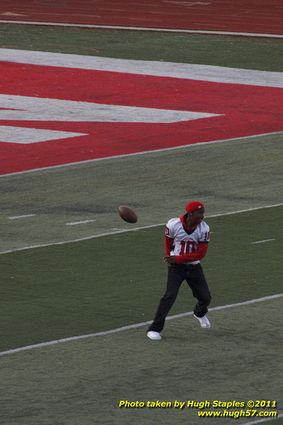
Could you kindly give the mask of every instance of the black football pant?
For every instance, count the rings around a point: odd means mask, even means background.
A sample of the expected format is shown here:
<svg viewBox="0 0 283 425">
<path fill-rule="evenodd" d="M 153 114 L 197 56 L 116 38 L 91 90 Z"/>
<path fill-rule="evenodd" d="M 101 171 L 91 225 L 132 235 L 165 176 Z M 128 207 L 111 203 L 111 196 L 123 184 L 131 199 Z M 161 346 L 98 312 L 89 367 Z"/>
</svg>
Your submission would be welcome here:
<svg viewBox="0 0 283 425">
<path fill-rule="evenodd" d="M 194 309 L 194 314 L 199 317 L 203 317 L 207 313 L 208 309 L 207 308 L 210 303 L 211 299 L 210 293 L 202 268 L 200 264 L 190 265 L 178 264 L 180 265 L 172 265 L 168 266 L 168 273 L 167 288 L 163 297 L 162 297 L 153 322 L 148 329 L 148 331 L 152 331 L 161 332 L 164 326 L 166 316 L 175 302 L 179 289 L 183 281 L 186 280 L 192 291 L 193 295 L 198 301 Z"/>
</svg>

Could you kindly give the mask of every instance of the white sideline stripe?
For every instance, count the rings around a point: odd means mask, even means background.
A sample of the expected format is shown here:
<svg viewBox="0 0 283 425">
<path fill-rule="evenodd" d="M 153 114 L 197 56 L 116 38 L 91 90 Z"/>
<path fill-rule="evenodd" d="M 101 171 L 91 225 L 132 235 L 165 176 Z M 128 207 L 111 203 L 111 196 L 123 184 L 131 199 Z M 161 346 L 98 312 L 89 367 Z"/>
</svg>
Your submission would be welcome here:
<svg viewBox="0 0 283 425">
<path fill-rule="evenodd" d="M 186 33 L 195 34 L 220 35 L 237 36 L 254 37 L 277 38 L 283 38 L 283 35 L 279 34 L 240 32 L 219 31 L 201 30 L 178 29 L 156 28 L 139 27 L 125 26 L 98 25 L 92 24 L 85 24 L 59 23 L 51 22 L 53 23 L 33 21 L 28 21 L 0 20 L 0 24 L 1 23 L 33 25 L 55 26 L 70 27 L 88 28 L 99 29 L 126 30 L 160 32 Z"/>
<path fill-rule="evenodd" d="M 188 79 L 200 81 L 258 86 L 263 87 L 268 87 L 283 88 L 283 72 L 263 71 L 207 65 L 168 62 L 125 59 L 60 53 L 54 53 L 38 51 L 30 51 L 15 49 L 10 49 L 0 48 L 0 55 L 1 61 L 39 65 L 78 69 L 115 72 L 161 77 Z"/>
<path fill-rule="evenodd" d="M 101 237 L 114 235 L 127 232 L 144 230 L 146 229 L 164 226 L 165 223 L 160 223 L 158 224 L 149 225 L 128 229 L 122 229 L 115 231 L 111 232 L 107 232 L 96 235 L 91 235 L 86 237 L 65 241 L 55 242 L 43 244 L 33 245 L 0 252 L 0 255 L 8 254 L 21 251 L 33 249 L 66 244 L 79 242 L 93 239 Z M 242 213 L 259 210 L 260 209 L 279 207 L 283 205 L 283 203 L 274 204 L 258 207 L 229 212 L 210 215 L 206 216 L 206 218 L 212 218 Z"/>
<path fill-rule="evenodd" d="M 273 238 L 269 239 L 263 240 L 252 242 L 250 243 L 252 244 L 259 244 L 271 241 L 274 241 L 275 239 L 276 238 Z"/>
<path fill-rule="evenodd" d="M 85 224 L 94 222 L 97 220 L 92 219 L 91 220 L 87 220 L 74 222 L 69 222 L 65 224 L 71 226 L 76 225 Z"/>
<path fill-rule="evenodd" d="M 257 420 L 250 422 L 242 424 L 243 425 L 251 425 L 255 424 L 262 423 L 269 421 L 275 420 L 280 418 L 283 417 L 283 413 L 282 413 L 280 414 L 279 414 L 275 417 L 269 417 L 258 420 Z"/>
<path fill-rule="evenodd" d="M 9 216 L 8 219 L 13 220 L 25 218 L 36 216 L 36 214 L 26 214 L 28 215 L 13 216 Z"/>
<path fill-rule="evenodd" d="M 183 149 L 188 148 L 192 148 L 195 146 L 202 146 L 211 145 L 229 142 L 241 140 L 253 139 L 254 138 L 266 136 L 279 135 L 283 134 L 282 130 L 277 132 L 263 133 L 254 135 L 232 138 L 231 139 L 217 140 L 205 142 L 200 142 L 192 144 L 173 147 L 168 148 L 164 148 L 147 151 L 143 151 L 129 154 L 124 154 L 112 156 L 81 161 L 64 164 L 33 169 L 29 170 L 5 174 L 0 175 L 0 178 L 6 178 L 4 177 L 14 176 L 49 170 L 54 170 L 75 166 L 94 163 L 95 162 L 107 160 L 113 160 L 122 158 L 133 157 L 141 155 L 153 154 L 158 153 Z"/>
<path fill-rule="evenodd" d="M 147 321 L 134 324 L 112 329 L 111 330 L 82 335 L 71 337 L 64 338 L 36 344 L 21 347 L 0 352 L 0 357 L 24 351 L 50 346 L 67 342 L 80 340 L 100 336 L 104 336 L 142 327 L 151 324 L 152 320 Z M 277 299 L 283 297 L 283 293 L 281 293 L 259 298 L 237 303 L 220 306 L 209 309 L 209 312 L 222 310 L 230 308 L 233 308 L 245 305 L 248 305 L 270 300 Z M 192 311 L 169 316 L 165 319 L 168 321 L 189 316 L 193 315 L 193 311 Z"/>
</svg>

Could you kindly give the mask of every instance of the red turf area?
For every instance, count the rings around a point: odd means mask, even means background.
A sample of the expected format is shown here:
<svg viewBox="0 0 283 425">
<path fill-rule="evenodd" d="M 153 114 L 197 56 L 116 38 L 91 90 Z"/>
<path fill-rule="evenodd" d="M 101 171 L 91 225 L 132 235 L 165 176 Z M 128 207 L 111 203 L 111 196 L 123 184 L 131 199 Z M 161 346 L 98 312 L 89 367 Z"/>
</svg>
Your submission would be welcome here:
<svg viewBox="0 0 283 425">
<path fill-rule="evenodd" d="M 243 32 L 283 34 L 283 0 L 202 0 L 198 1 L 176 0 L 152 0 L 148 1 L 126 0 L 72 0 L 61 0 L 53 1 L 39 0 L 35 1 L 27 0 L 1 0 L 0 11 L 0 20 L 6 20 L 85 24 L 114 25 L 154 28 L 183 29 Z"/>
<path fill-rule="evenodd" d="M 235 84 L 227 84 L 171 78 L 98 71 L 9 63 L 3 63 L 2 85 L 1 94 L 59 99 L 115 105 L 133 106 L 152 108 L 182 110 L 220 114 L 222 115 L 203 119 L 165 124 L 106 122 L 77 122 L 76 117 L 70 122 L 60 121 L 60 112 L 54 121 L 35 121 L 1 120 L 0 125 L 85 133 L 87 135 L 77 137 L 32 144 L 22 145 L 15 143 L 0 143 L 0 173 L 3 174 L 117 155 L 168 148 L 196 143 L 240 137 L 271 132 L 282 131 L 283 99 L 283 89 Z"/>
</svg>

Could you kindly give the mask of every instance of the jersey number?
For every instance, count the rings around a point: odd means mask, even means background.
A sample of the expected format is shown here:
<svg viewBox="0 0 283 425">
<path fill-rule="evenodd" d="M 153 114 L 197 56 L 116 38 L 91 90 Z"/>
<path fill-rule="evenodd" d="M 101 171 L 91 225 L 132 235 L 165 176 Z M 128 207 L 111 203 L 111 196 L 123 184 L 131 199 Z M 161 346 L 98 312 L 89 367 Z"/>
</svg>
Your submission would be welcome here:
<svg viewBox="0 0 283 425">
<path fill-rule="evenodd" d="M 196 251 L 196 243 L 192 241 L 186 241 L 188 242 L 182 241 L 181 242 L 181 250 L 180 255 L 189 254 Z"/>
</svg>

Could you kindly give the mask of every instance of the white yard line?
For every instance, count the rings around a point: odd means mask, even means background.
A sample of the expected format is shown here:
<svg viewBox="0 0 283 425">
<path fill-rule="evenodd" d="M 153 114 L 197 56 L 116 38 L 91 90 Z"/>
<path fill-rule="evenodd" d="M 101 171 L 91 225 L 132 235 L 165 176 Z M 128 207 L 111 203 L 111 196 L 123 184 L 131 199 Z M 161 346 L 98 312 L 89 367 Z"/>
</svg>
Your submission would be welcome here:
<svg viewBox="0 0 283 425">
<path fill-rule="evenodd" d="M 181 33 L 198 34 L 210 35 L 241 36 L 249 37 L 272 38 L 283 38 L 283 35 L 279 34 L 240 32 L 221 31 L 199 30 L 180 29 L 154 28 L 141 27 L 112 25 L 104 25 L 86 24 L 64 23 L 32 21 L 1 20 L 0 20 L 0 23 L 14 24 L 35 25 L 51 26 L 68 27 L 90 28 L 97 29 L 105 29 L 133 31 L 144 31 Z"/>
<path fill-rule="evenodd" d="M 114 334 L 133 329 L 135 329 L 149 325 L 153 321 L 149 320 L 151 321 L 147 321 L 112 329 L 107 331 L 103 331 L 90 334 L 76 336 L 64 338 L 36 344 L 21 347 L 0 352 L 0 357 L 21 352 L 55 345 L 67 342 L 75 341 L 90 338 L 101 336 L 106 336 L 112 334 Z M 283 297 L 283 293 L 279 293 L 281 294 L 276 294 L 246 301 L 237 303 L 231 304 L 210 308 L 208 312 L 218 311 L 226 309 L 235 308 L 240 306 L 253 304 L 257 303 L 281 298 Z M 193 311 L 192 311 L 169 316 L 165 319 L 169 321 L 193 315 Z"/>
<path fill-rule="evenodd" d="M 156 224 L 147 226 L 143 226 L 135 228 L 121 229 L 115 230 L 111 232 L 107 232 L 99 234 L 87 236 L 82 238 L 74 239 L 65 241 L 46 243 L 47 244 L 42 244 L 32 245 L 24 247 L 8 250 L 0 252 L 0 255 L 8 254 L 10 253 L 28 250 L 33 249 L 41 248 L 58 245 L 64 245 L 66 244 L 79 242 L 107 236 L 114 235 L 127 232 L 136 231 L 152 228 L 154 228 L 165 224 L 163 223 L 161 224 Z"/>
<path fill-rule="evenodd" d="M 21 251 L 40 248 L 52 246 L 61 245 L 89 240 L 101 237 L 107 236 L 114 235 L 127 232 L 136 231 L 153 228 L 166 225 L 164 222 L 156 224 L 138 227 L 125 229 L 119 229 L 111 232 L 107 232 L 96 235 L 91 235 L 86 237 L 64 241 L 47 243 L 45 244 L 32 245 L 24 247 L 8 250 L 0 252 L 0 255 L 8 254 Z M 211 218 L 224 216 L 237 214 L 269 208 L 279 207 L 283 205 L 283 203 L 274 204 L 258 207 L 229 212 L 210 215 L 206 216 L 206 218 Z"/>
<path fill-rule="evenodd" d="M 241 140 L 246 140 L 266 136 L 278 135 L 282 135 L 283 131 L 278 131 L 280 132 L 264 133 L 254 135 L 221 140 L 217 140 L 206 142 L 202 142 L 186 145 L 174 147 L 158 149 L 148 151 L 144 151 L 128 154 L 124 154 L 112 156 L 81 161 L 58 165 L 39 168 L 23 171 L 5 174 L 0 175 L 0 178 L 2 178 L 37 172 L 52 170 L 58 170 L 73 166 L 75 167 L 81 165 L 94 163 L 96 162 L 112 160 L 143 155 L 152 155 L 163 152 L 179 150 L 187 148 L 192 148 L 195 146 L 204 146 L 217 144 L 236 141 Z"/>
<path fill-rule="evenodd" d="M 282 413 L 280 414 L 279 414 L 275 417 L 268 417 L 261 419 L 246 423 L 242 424 L 243 425 L 252 425 L 262 423 L 269 421 L 275 420 L 280 418 L 283 417 L 283 413 Z"/>
<path fill-rule="evenodd" d="M 279 207 L 283 205 L 283 203 L 279 203 L 275 204 L 258 207 L 254 207 L 252 208 L 239 210 L 225 213 L 213 214 L 215 215 L 206 216 L 206 218 L 211 218 L 218 217 L 222 216 L 229 215 L 237 214 L 246 212 L 253 211 L 261 209 L 271 208 L 275 207 Z"/>
<path fill-rule="evenodd" d="M 91 223 L 97 221 L 93 219 L 89 219 L 91 220 L 85 220 L 81 221 L 71 222 L 66 223 L 66 225 L 72 226 L 77 225 Z"/>
<path fill-rule="evenodd" d="M 33 217 L 37 215 L 35 214 L 25 214 L 27 215 L 13 216 L 9 216 L 8 219 L 11 220 L 15 220 L 19 219 Z"/>
<path fill-rule="evenodd" d="M 258 244 L 265 243 L 270 241 L 274 241 L 276 239 L 274 238 L 270 238 L 272 239 L 261 240 L 259 241 L 251 242 L 251 244 Z"/>
<path fill-rule="evenodd" d="M 233 68 L 217 66 L 169 62 L 122 59 L 105 57 L 70 54 L 54 53 L 38 51 L 30 51 L 14 49 L 8 49 L 0 48 L 0 60 L 4 61 L 29 64 L 34 65 L 41 65 L 68 68 L 127 73 L 133 74 L 188 79 L 213 82 L 235 84 L 244 84 L 256 86 L 283 88 L 283 72 L 262 71 L 247 69 Z"/>
</svg>

